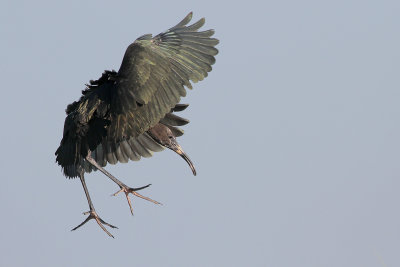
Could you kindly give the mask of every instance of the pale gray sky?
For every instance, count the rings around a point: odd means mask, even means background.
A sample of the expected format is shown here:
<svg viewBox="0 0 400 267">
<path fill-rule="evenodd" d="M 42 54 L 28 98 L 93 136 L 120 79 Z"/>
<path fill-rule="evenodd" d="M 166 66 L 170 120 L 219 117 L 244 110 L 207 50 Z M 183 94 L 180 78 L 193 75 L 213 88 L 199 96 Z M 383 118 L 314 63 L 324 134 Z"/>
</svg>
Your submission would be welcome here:
<svg viewBox="0 0 400 267">
<path fill-rule="evenodd" d="M 2 1 L 0 11 L 0 62 L 2 101 L 0 106 L 2 181 L 0 189 L 0 266 L 281 266 L 285 267 L 400 266 L 400 106 L 400 49 L 400 2 L 396 1 L 176 1 Z M 171 151 L 165 151 L 145 160 L 106 167 L 109 171 L 130 186 L 153 185 L 142 193 L 162 202 L 164 206 L 156 206 L 139 199 L 134 200 L 135 216 L 131 216 L 124 196 L 110 197 L 118 188 L 101 173 L 87 175 L 87 182 L 95 207 L 102 218 L 120 228 L 112 231 L 116 239 L 109 238 L 93 221 L 74 232 L 69 231 L 86 217 L 81 213 L 87 210 L 87 202 L 79 180 L 66 180 L 55 162 L 54 153 L 61 139 L 66 105 L 79 98 L 85 83 L 100 76 L 104 69 L 118 69 L 126 47 L 144 33 L 156 34 L 176 24 L 191 10 L 195 20 L 206 16 L 206 29 L 213 27 L 219 40 L 217 62 L 208 78 L 194 87 L 182 101 L 191 105 L 182 115 L 191 120 L 180 142 L 197 167 L 198 176 L 194 177 L 185 162 Z"/>
</svg>

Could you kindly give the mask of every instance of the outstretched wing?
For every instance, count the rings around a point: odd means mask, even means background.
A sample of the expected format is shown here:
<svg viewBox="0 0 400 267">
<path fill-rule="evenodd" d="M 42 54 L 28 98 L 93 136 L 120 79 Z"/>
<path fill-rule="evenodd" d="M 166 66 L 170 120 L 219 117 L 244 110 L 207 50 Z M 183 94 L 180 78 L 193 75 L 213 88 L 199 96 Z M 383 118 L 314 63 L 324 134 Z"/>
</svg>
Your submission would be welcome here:
<svg viewBox="0 0 400 267">
<path fill-rule="evenodd" d="M 204 17 L 190 26 L 186 26 L 192 18 L 192 13 L 189 13 L 180 23 L 166 31 L 152 38 L 150 34 L 140 37 L 127 48 L 115 82 L 115 88 L 111 106 L 111 111 L 114 117 L 108 131 L 108 140 L 116 142 L 139 136 L 156 124 L 180 101 L 180 97 L 186 95 L 185 87 L 192 88 L 191 83 L 203 80 L 212 69 L 211 65 L 215 63 L 215 55 L 219 52 L 215 47 L 219 41 L 210 37 L 214 34 L 214 30 L 198 31 L 205 23 Z"/>
</svg>

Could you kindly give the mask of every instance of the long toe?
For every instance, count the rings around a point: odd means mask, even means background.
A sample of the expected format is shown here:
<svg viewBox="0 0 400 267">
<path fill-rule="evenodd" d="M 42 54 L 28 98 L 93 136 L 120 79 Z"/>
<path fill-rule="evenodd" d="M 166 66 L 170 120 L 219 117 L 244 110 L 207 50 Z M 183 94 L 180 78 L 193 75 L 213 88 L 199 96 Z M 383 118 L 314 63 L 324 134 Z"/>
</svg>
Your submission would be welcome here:
<svg viewBox="0 0 400 267">
<path fill-rule="evenodd" d="M 109 227 L 118 229 L 118 227 L 112 225 L 106 222 L 99 217 L 95 211 L 96 210 L 92 210 L 88 212 L 83 213 L 85 214 L 89 214 L 87 218 L 80 224 L 71 230 L 72 231 L 73 231 L 79 228 L 88 222 L 89 220 L 94 219 L 103 231 L 107 233 L 110 237 L 114 238 L 114 236 L 103 226 L 105 225 L 109 226 Z"/>
<path fill-rule="evenodd" d="M 138 197 L 146 200 L 151 202 L 155 204 L 162 204 L 159 202 L 144 196 L 136 192 L 137 191 L 141 190 L 150 186 L 152 184 L 148 184 L 148 185 L 142 187 L 136 188 L 122 187 L 120 190 L 113 194 L 115 196 L 121 192 L 124 192 L 126 196 L 131 213 L 133 216 L 133 209 L 130 197 L 129 198 L 129 194 L 132 194 Z"/>
</svg>

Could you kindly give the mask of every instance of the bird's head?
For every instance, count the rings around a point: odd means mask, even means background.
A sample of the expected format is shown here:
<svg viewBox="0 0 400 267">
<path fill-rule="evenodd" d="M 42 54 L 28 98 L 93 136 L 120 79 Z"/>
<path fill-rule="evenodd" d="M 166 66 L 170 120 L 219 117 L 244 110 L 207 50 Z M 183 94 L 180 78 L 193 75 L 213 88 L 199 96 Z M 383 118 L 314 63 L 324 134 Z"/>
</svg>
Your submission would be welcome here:
<svg viewBox="0 0 400 267">
<path fill-rule="evenodd" d="M 183 150 L 181 146 L 177 143 L 175 136 L 171 135 L 170 137 L 169 135 L 169 142 L 165 146 L 174 151 L 178 154 L 187 162 L 191 169 L 194 175 L 196 176 L 196 171 L 194 166 L 192 162 L 188 156 Z"/>
<path fill-rule="evenodd" d="M 183 150 L 181 146 L 177 142 L 176 138 L 170 129 L 166 126 L 160 123 L 149 130 L 149 132 L 153 139 L 163 146 L 168 148 L 172 150 L 178 154 L 187 162 L 191 169 L 193 173 L 193 175 L 196 175 L 196 171 L 194 166 L 192 162 L 188 156 Z"/>
</svg>

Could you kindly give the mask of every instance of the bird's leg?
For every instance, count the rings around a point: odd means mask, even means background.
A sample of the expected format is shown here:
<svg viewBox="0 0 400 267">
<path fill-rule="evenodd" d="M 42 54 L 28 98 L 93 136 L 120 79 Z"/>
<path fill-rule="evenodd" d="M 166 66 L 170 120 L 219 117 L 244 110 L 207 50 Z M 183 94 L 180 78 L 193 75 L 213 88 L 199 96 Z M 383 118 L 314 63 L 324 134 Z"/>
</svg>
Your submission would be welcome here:
<svg viewBox="0 0 400 267">
<path fill-rule="evenodd" d="M 120 187 L 120 190 L 113 194 L 113 196 L 115 196 L 121 192 L 124 192 L 126 196 L 132 215 L 133 215 L 133 210 L 131 202 L 129 195 L 130 193 L 138 197 L 146 200 L 151 202 L 155 204 L 161 204 L 161 203 L 144 196 L 136 192 L 137 191 L 141 190 L 150 186 L 152 184 L 149 184 L 145 186 L 137 188 L 131 188 L 126 185 L 120 181 L 115 177 L 108 172 L 97 163 L 90 155 L 91 155 L 90 150 L 86 159 L 87 161 L 103 173 L 108 177 Z"/>
<path fill-rule="evenodd" d="M 94 207 L 89 194 L 85 181 L 83 171 L 80 174 L 80 179 L 86 195 L 88 202 L 90 210 L 90 211 L 84 213 L 85 215 L 89 214 L 89 216 L 80 224 L 76 227 L 71 230 L 73 231 L 79 228 L 92 219 L 95 219 L 98 224 L 109 236 L 114 238 L 114 236 L 103 226 L 106 225 L 112 228 L 118 228 L 102 220 L 97 214 Z"/>
</svg>

